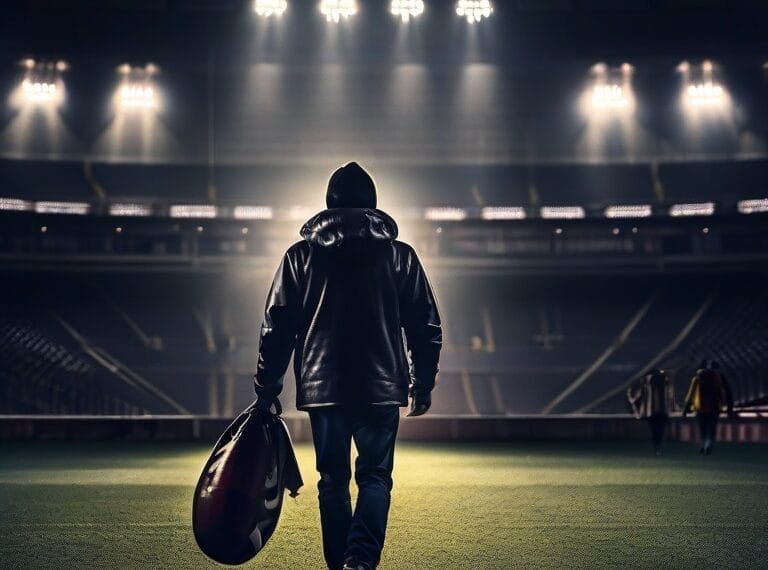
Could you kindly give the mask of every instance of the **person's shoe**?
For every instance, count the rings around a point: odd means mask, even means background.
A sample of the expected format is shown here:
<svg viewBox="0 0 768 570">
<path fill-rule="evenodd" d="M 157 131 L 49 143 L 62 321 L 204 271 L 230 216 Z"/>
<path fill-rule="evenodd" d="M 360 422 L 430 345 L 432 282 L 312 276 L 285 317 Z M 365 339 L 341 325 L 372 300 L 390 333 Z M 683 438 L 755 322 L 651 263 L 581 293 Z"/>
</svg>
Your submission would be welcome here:
<svg viewBox="0 0 768 570">
<path fill-rule="evenodd" d="M 372 567 L 366 563 L 352 559 L 348 559 L 344 565 L 343 570 L 372 570 Z"/>
</svg>

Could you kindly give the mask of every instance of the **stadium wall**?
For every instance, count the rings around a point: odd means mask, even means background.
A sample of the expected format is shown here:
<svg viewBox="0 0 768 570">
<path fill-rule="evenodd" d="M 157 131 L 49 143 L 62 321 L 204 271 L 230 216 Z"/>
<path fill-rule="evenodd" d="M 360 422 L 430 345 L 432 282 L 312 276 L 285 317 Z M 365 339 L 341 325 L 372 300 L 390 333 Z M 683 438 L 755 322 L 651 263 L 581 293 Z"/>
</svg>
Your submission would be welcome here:
<svg viewBox="0 0 768 570">
<path fill-rule="evenodd" d="M 521 441 L 530 440 L 611 441 L 648 440 L 648 429 L 644 422 L 625 415 L 614 415 L 482 417 L 433 415 L 417 419 L 403 418 L 399 432 L 400 440 L 423 441 Z M 232 420 L 205 416 L 153 416 L 137 417 L 115 416 L 27 416 L 0 416 L 0 440 L 63 440 L 93 441 L 114 440 L 193 442 L 214 442 Z M 768 421 L 759 417 L 723 419 L 718 427 L 718 436 L 721 441 L 761 443 L 768 443 Z M 668 439 L 680 441 L 695 441 L 698 430 L 694 419 L 673 418 L 668 431 Z M 301 415 L 291 415 L 285 418 L 294 441 L 300 442 L 311 441 L 311 434 L 308 417 Z"/>
</svg>

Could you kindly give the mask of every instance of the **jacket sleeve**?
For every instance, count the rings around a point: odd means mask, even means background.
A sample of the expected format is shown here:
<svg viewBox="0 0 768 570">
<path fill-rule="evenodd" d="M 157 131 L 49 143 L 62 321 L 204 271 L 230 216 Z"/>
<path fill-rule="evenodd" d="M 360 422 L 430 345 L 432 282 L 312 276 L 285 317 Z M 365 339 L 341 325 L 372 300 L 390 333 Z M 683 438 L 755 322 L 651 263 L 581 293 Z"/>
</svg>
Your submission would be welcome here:
<svg viewBox="0 0 768 570">
<path fill-rule="evenodd" d="M 410 363 L 411 389 L 431 391 L 434 387 L 442 341 L 441 321 L 436 300 L 424 270 L 414 250 L 408 246 L 400 260 L 402 274 L 400 290 L 400 307 L 401 325 L 404 330 Z"/>
<path fill-rule="evenodd" d="M 699 378 L 697 374 L 692 380 L 688 391 L 685 400 L 683 409 L 684 413 L 688 413 L 692 411 L 695 395 L 698 389 Z"/>
<path fill-rule="evenodd" d="M 261 326 L 257 371 L 255 375 L 255 391 L 258 397 L 270 399 L 276 398 L 282 390 L 282 381 L 290 360 L 295 344 L 300 299 L 298 274 L 290 255 L 286 253 L 276 273 L 267 298 L 263 322 Z"/>
<path fill-rule="evenodd" d="M 626 394 L 628 402 L 632 410 L 633 414 L 636 418 L 641 418 L 641 410 L 639 405 L 638 407 L 638 401 L 641 400 L 642 394 L 642 388 L 635 389 L 631 386 L 627 388 Z"/>
</svg>

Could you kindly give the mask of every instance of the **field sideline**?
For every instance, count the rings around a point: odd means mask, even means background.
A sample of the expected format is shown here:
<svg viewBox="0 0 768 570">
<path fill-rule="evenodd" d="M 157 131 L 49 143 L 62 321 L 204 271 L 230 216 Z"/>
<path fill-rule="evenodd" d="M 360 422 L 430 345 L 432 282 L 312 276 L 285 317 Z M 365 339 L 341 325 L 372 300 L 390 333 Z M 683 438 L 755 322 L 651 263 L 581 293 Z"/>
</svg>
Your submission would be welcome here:
<svg viewBox="0 0 768 570">
<path fill-rule="evenodd" d="M 768 448 L 748 445 L 721 445 L 712 457 L 700 457 L 692 445 L 670 444 L 663 459 L 653 458 L 646 445 L 532 443 L 488 445 L 402 444 L 397 451 L 393 508 L 381 569 L 450 568 L 615 567 L 758 567 L 768 562 Z M 192 490 L 209 449 L 203 445 L 117 443 L 0 443 L 0 558 L 3 568 L 190 568 L 213 567 L 196 548 L 189 524 Z M 248 567 L 278 569 L 322 569 L 322 563 L 312 449 L 300 444 L 298 453 L 306 485 L 296 501 L 287 498 L 279 528 L 265 550 Z"/>
</svg>

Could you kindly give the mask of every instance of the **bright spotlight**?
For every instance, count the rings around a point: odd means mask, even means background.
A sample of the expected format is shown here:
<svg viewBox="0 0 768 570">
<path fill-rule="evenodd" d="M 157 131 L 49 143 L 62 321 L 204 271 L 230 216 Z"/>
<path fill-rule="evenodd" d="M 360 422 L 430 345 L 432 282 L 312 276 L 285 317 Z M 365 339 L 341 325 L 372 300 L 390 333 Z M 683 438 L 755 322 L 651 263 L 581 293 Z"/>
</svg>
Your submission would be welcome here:
<svg viewBox="0 0 768 570">
<path fill-rule="evenodd" d="M 737 203 L 737 208 L 740 214 L 763 213 L 768 212 L 768 199 L 752 199 L 748 200 L 742 200 Z"/>
<path fill-rule="evenodd" d="M 254 0 L 253 4 L 253 8 L 256 14 L 263 17 L 280 16 L 284 13 L 287 8 L 287 0 Z"/>
<path fill-rule="evenodd" d="M 710 216 L 714 214 L 715 208 L 715 204 L 712 202 L 707 202 L 703 203 L 674 204 L 669 211 L 669 215 L 673 217 L 698 216 Z"/>
<path fill-rule="evenodd" d="M 143 66 L 135 66 L 125 63 L 120 65 L 116 69 L 121 78 L 118 84 L 115 96 L 116 105 L 123 109 L 156 109 L 159 103 L 157 90 L 151 77 L 159 72 L 159 68 L 150 62 Z"/>
<path fill-rule="evenodd" d="M 605 208 L 604 213 L 605 217 L 610 218 L 639 218 L 650 217 L 652 214 L 652 206 L 649 204 L 640 204 L 636 205 L 621 205 L 609 206 Z"/>
<path fill-rule="evenodd" d="M 722 86 L 716 83 L 711 82 L 688 85 L 686 91 L 686 98 L 688 103 L 695 105 L 720 105 L 724 100 L 724 90 Z"/>
<path fill-rule="evenodd" d="M 248 220 L 269 220 L 273 218 L 273 210 L 271 207 L 263 206 L 236 206 L 233 211 L 233 216 L 235 219 Z"/>
<path fill-rule="evenodd" d="M 35 204 L 35 212 L 47 214 L 60 214 L 83 215 L 87 214 L 90 209 L 89 203 L 79 202 L 49 201 L 40 201 Z"/>
<path fill-rule="evenodd" d="M 526 218 L 526 213 L 524 208 L 520 207 L 483 207 L 481 211 L 481 219 L 488 220 L 521 220 Z"/>
<path fill-rule="evenodd" d="M 25 200 L 10 198 L 0 198 L 0 210 L 15 211 L 26 211 L 31 208 L 31 204 Z"/>
<path fill-rule="evenodd" d="M 342 18 L 346 19 L 357 13 L 357 4 L 356 0 L 321 0 L 320 5 L 320 11 L 325 16 L 327 21 L 338 23 Z"/>
<path fill-rule="evenodd" d="M 218 210 L 216 206 L 210 205 L 184 204 L 176 204 L 170 206 L 169 211 L 170 218 L 216 218 L 218 214 Z"/>
<path fill-rule="evenodd" d="M 154 88 L 146 82 L 138 83 L 126 83 L 121 86 L 120 91 L 120 106 L 126 108 L 153 108 L 156 102 Z"/>
<path fill-rule="evenodd" d="M 635 68 L 630 64 L 625 62 L 618 66 L 610 66 L 605 63 L 601 62 L 593 65 L 590 69 L 593 78 L 589 87 L 585 91 L 581 101 L 582 110 L 590 120 L 601 121 L 608 117 L 624 116 L 633 113 L 635 106 L 635 99 L 632 84 L 632 78 Z"/>
<path fill-rule="evenodd" d="M 25 100 L 30 102 L 41 103 L 54 102 L 57 97 L 57 88 L 55 83 L 41 82 L 33 82 L 27 79 L 22 81 L 22 90 Z"/>
<path fill-rule="evenodd" d="M 683 86 L 682 95 L 684 104 L 690 108 L 705 109 L 725 108 L 728 101 L 728 93 L 724 86 L 716 80 L 716 68 L 712 61 L 706 60 L 699 65 L 693 66 L 687 62 L 682 62 L 677 68 L 683 79 Z"/>
<path fill-rule="evenodd" d="M 25 69 L 18 91 L 21 101 L 29 104 L 40 105 L 57 105 L 63 101 L 63 88 L 62 75 L 69 67 L 65 61 L 39 61 L 29 58 L 18 62 Z"/>
<path fill-rule="evenodd" d="M 460 17 L 464 17 L 470 23 L 475 23 L 480 21 L 484 18 L 488 18 L 492 14 L 493 8 L 490 0 L 459 0 L 456 7 L 456 12 Z"/>
<path fill-rule="evenodd" d="M 137 203 L 114 203 L 109 206 L 109 215 L 114 216 L 145 217 L 152 216 L 152 209 L 149 205 Z"/>
<path fill-rule="evenodd" d="M 583 219 L 585 216 L 585 210 L 579 206 L 558 206 L 556 207 L 542 207 L 540 210 L 540 216 L 544 219 Z"/>
<path fill-rule="evenodd" d="M 465 209 L 456 207 L 432 207 L 426 209 L 424 215 L 425 219 L 431 221 L 460 221 L 466 219 L 467 213 Z"/>
<path fill-rule="evenodd" d="M 404 22 L 408 22 L 410 18 L 420 16 L 424 11 L 424 4 L 423 0 L 392 0 L 390 7 L 390 10 L 393 15 L 400 18 Z"/>
<path fill-rule="evenodd" d="M 617 84 L 605 84 L 603 85 L 594 85 L 592 95 L 592 102 L 595 107 L 613 107 L 620 108 L 627 107 L 629 103 L 622 86 Z"/>
</svg>

